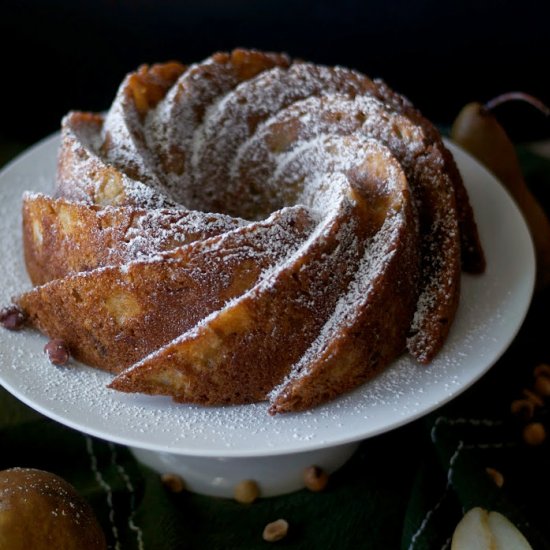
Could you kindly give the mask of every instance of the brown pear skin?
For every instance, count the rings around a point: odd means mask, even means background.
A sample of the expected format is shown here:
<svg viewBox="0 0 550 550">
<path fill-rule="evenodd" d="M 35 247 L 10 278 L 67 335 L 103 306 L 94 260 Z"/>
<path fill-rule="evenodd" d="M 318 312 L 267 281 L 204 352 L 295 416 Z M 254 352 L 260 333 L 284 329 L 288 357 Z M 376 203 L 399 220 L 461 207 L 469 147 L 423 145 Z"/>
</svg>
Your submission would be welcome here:
<svg viewBox="0 0 550 550">
<path fill-rule="evenodd" d="M 83 499 L 72 485 L 62 478 L 50 472 L 28 468 L 13 468 L 0 471 L 0 550 L 108 550 L 103 532 L 89 504 Z"/>
<path fill-rule="evenodd" d="M 537 263 L 537 290 L 541 289 L 550 285 L 550 222 L 548 217 L 540 204 L 529 189 L 524 179 L 519 163 L 515 148 L 504 129 L 490 110 L 479 103 L 473 102 L 466 105 L 460 112 L 453 124 L 451 134 L 453 140 L 472 155 L 490 170 L 511 194 L 526 219 L 535 247 Z"/>
</svg>

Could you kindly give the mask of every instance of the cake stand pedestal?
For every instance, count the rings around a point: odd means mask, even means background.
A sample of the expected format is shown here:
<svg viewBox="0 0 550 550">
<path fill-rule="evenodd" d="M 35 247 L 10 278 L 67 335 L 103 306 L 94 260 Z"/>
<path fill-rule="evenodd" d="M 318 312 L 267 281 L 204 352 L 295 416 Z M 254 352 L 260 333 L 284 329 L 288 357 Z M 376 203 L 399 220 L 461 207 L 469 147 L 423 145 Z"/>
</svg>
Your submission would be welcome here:
<svg viewBox="0 0 550 550">
<path fill-rule="evenodd" d="M 298 453 L 260 457 L 226 458 L 199 457 L 157 452 L 133 447 L 129 448 L 137 460 L 161 474 L 168 473 L 177 474 L 183 478 L 187 489 L 193 492 L 210 496 L 232 498 L 235 486 L 246 478 L 258 482 L 261 497 L 270 497 L 286 494 L 302 489 L 304 485 L 303 473 L 306 468 L 313 465 L 318 466 L 328 473 L 332 473 L 344 465 L 358 448 L 358 442 L 333 447 Z"/>
</svg>

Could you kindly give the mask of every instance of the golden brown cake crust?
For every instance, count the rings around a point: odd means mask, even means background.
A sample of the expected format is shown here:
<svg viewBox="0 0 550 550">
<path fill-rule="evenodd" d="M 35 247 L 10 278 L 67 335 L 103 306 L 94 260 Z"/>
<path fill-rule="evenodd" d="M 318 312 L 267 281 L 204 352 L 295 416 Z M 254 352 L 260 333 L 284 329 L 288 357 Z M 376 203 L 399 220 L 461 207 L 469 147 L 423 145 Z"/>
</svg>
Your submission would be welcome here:
<svg viewBox="0 0 550 550">
<path fill-rule="evenodd" d="M 29 316 L 29 321 L 47 335 L 64 340 L 78 360 L 111 372 L 119 372 L 154 350 L 168 343 L 254 284 L 264 270 L 298 245 L 312 229 L 311 219 L 302 207 L 295 207 L 274 213 L 268 220 L 238 228 L 219 237 L 193 243 L 151 260 L 137 260 L 127 265 L 106 267 L 53 280 L 18 297 L 17 303 Z"/>
<path fill-rule="evenodd" d="M 175 249 L 196 241 L 200 241 L 242 227 L 247 224 L 244 220 L 223 215 L 174 209 L 161 209 L 153 211 L 131 207 L 102 207 L 61 199 L 56 199 L 40 194 L 25 194 L 23 201 L 23 236 L 26 267 L 33 284 L 38 285 L 75 273 L 90 271 L 100 267 L 121 265 Z"/>
<path fill-rule="evenodd" d="M 359 279 L 367 276 L 372 287 L 369 294 L 383 299 L 362 313 L 369 323 L 380 323 L 380 332 L 363 331 L 363 318 L 358 327 L 384 365 L 403 351 L 406 334 L 414 311 L 418 273 L 417 237 L 410 194 L 405 176 L 386 148 L 376 144 L 350 138 L 334 138 L 326 141 L 325 149 L 358 159 L 350 167 L 350 195 L 343 197 L 341 206 L 327 222 L 321 238 L 312 241 L 309 247 L 290 261 L 263 287 L 251 291 L 210 319 L 196 331 L 189 333 L 117 377 L 110 385 L 113 389 L 172 395 L 177 401 L 207 404 L 248 402 L 261 400 L 286 377 L 294 375 L 289 368 L 301 359 L 330 318 L 340 299 L 354 282 L 358 283 L 357 273 L 348 269 L 348 263 L 365 261 Z M 305 385 L 301 386 L 301 409 L 336 396 L 342 381 L 330 375 L 334 387 L 323 389 L 317 397 Z M 362 375 L 351 376 L 345 385 L 350 388 L 372 376 L 375 364 L 369 357 L 356 355 L 354 366 Z M 386 298 L 397 304 L 396 316 L 383 313 Z M 344 235 L 343 225 L 350 218 L 359 219 L 355 227 Z M 386 256 L 390 256 L 391 273 L 387 273 Z M 377 334 L 385 334 L 382 350 Z M 302 300 L 305 290 L 308 297 L 307 303 Z"/>
<path fill-rule="evenodd" d="M 437 130 L 408 101 L 385 85 L 353 70 L 291 61 L 286 55 L 241 49 L 217 54 L 188 68 L 178 63 L 144 66 L 125 78 L 107 115 L 73 112 L 64 118 L 58 164 L 56 198 L 33 194 L 25 196 L 23 210 L 25 258 L 32 281 L 39 286 L 15 300 L 35 327 L 52 337 L 64 339 L 77 359 L 118 375 L 109 386 L 121 391 L 168 395 L 178 401 L 206 404 L 244 403 L 269 399 L 272 413 L 306 409 L 332 399 L 369 379 L 407 349 L 421 363 L 429 363 L 443 346 L 458 308 L 461 266 L 474 273 L 484 270 L 484 260 L 471 207 L 460 175 Z"/>
</svg>

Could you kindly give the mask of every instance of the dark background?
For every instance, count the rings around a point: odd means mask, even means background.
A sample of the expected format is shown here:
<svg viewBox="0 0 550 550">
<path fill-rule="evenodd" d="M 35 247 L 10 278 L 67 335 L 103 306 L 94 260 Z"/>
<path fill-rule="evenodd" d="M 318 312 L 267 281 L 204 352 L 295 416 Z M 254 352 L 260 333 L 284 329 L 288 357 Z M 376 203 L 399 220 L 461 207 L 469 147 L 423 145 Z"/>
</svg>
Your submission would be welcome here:
<svg viewBox="0 0 550 550">
<path fill-rule="evenodd" d="M 442 125 L 449 125 L 462 105 L 471 100 L 485 101 L 503 92 L 522 89 L 550 103 L 548 80 L 550 52 L 550 2 L 520 1 L 386 1 L 331 0 L 294 2 L 287 0 L 194 0 L 186 2 L 139 0 L 32 1 L 4 2 L 0 17 L 0 50 L 2 58 L 2 114 L 0 137 L 26 145 L 58 129 L 61 117 L 70 109 L 97 111 L 107 109 L 122 77 L 142 63 L 178 59 L 187 63 L 199 60 L 218 50 L 227 50 L 239 46 L 281 51 L 315 62 L 346 65 L 384 79 L 393 87 L 410 98 L 429 118 Z M 498 108 L 498 114 L 517 141 L 550 136 L 547 120 L 528 105 L 513 103 Z"/>
</svg>

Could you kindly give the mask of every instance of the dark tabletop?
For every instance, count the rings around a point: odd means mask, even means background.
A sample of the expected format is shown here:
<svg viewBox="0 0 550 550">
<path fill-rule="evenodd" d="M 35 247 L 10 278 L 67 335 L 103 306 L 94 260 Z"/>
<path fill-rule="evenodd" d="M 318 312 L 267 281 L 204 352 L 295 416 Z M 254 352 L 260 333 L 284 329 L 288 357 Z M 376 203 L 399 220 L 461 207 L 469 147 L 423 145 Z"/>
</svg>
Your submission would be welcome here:
<svg viewBox="0 0 550 550">
<path fill-rule="evenodd" d="M 550 444 L 526 446 L 521 435 L 525 422 L 510 413 L 510 404 L 534 384 L 533 369 L 541 362 L 550 363 L 549 330 L 550 290 L 536 294 L 524 325 L 503 358 L 475 386 L 432 415 L 364 442 L 352 460 L 331 478 L 327 491 L 316 494 L 305 491 L 248 505 L 185 493 L 175 495 L 166 491 L 156 474 L 137 464 L 125 448 L 87 437 L 36 414 L 0 388 L 0 468 L 28 466 L 50 470 L 70 481 L 92 504 L 113 547 L 138 548 L 141 539 L 144 548 L 262 548 L 261 532 L 265 523 L 284 516 L 291 525 L 289 537 L 277 544 L 290 548 L 444 548 L 464 511 L 476 505 L 500 511 L 517 524 L 535 548 L 549 548 Z M 439 2 L 312 2 L 193 1 L 185 3 L 134 1 L 67 2 L 58 0 L 46 3 L 28 1 L 5 3 L 0 21 L 0 49 L 3 58 L 1 96 L 4 108 L 0 126 L 0 165 L 40 138 L 58 129 L 60 117 L 70 109 L 99 110 L 107 108 L 123 75 L 141 63 L 177 58 L 185 62 L 199 60 L 215 50 L 242 46 L 278 50 L 318 62 L 347 65 L 384 78 L 442 126 L 448 125 L 464 103 L 473 99 L 485 100 L 510 89 L 522 89 L 550 102 L 550 91 L 540 76 L 550 54 L 547 35 L 548 2 L 461 2 L 442 8 Z M 499 115 L 517 142 L 549 136 L 548 123 L 523 105 L 502 107 Z M 518 147 L 530 187 L 549 210 L 550 162 Z M 115 537 L 105 494 L 90 467 L 90 447 L 105 480 L 112 486 L 116 529 Z M 487 466 L 502 473 L 505 483 L 500 489 L 486 473 Z M 536 409 L 535 418 L 549 428 L 547 403 Z M 116 464 L 123 467 L 132 483 L 132 492 Z M 131 526 L 130 519 L 140 528 L 140 536 Z"/>
</svg>

